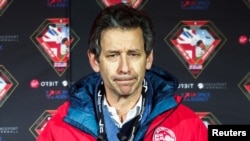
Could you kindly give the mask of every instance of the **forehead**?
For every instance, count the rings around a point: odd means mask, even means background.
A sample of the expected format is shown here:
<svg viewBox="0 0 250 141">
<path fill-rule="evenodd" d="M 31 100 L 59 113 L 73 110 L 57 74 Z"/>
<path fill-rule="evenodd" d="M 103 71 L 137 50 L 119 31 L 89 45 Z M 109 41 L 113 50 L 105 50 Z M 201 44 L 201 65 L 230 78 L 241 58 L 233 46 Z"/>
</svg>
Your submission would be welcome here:
<svg viewBox="0 0 250 141">
<path fill-rule="evenodd" d="M 119 46 L 128 47 L 142 47 L 144 43 L 143 39 L 142 30 L 139 28 L 126 29 L 116 28 L 111 28 L 113 29 L 108 29 L 102 32 L 101 40 L 100 44 L 101 43 L 102 48 L 105 47 L 105 48 L 108 47 L 108 48 L 113 47 L 121 47 Z"/>
</svg>

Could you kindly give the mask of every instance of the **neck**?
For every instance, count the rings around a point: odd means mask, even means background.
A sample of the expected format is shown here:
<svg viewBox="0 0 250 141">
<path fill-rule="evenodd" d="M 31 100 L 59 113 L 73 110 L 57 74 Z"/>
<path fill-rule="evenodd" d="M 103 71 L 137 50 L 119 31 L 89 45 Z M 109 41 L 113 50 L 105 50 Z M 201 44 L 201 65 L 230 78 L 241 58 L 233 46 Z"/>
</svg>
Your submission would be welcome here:
<svg viewBox="0 0 250 141">
<path fill-rule="evenodd" d="M 106 96 L 107 103 L 108 103 L 110 107 L 114 107 L 116 110 L 116 112 L 121 122 L 125 121 L 126 117 L 127 117 L 127 113 L 133 108 L 134 108 L 140 98 L 141 94 L 136 94 L 138 95 L 125 96 L 127 97 L 122 96 L 114 98 L 113 96 L 109 97 L 110 96 Z"/>
<path fill-rule="evenodd" d="M 141 95 L 141 93 L 139 93 L 139 94 L 127 96 L 121 96 L 117 97 L 106 95 L 106 97 L 108 104 L 112 107 L 114 107 L 119 110 L 124 110 L 128 109 L 129 110 L 133 108 L 138 101 Z"/>
</svg>

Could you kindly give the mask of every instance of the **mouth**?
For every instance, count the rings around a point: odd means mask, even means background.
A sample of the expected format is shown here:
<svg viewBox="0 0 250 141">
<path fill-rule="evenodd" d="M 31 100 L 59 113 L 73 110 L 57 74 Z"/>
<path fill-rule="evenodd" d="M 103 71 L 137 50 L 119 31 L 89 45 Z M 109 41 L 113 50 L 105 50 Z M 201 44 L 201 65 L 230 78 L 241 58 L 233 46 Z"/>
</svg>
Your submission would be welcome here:
<svg viewBox="0 0 250 141">
<path fill-rule="evenodd" d="M 122 85 L 132 85 L 133 82 L 134 84 L 135 78 L 129 77 L 120 77 L 122 78 L 117 78 L 114 80 L 117 84 Z"/>
</svg>

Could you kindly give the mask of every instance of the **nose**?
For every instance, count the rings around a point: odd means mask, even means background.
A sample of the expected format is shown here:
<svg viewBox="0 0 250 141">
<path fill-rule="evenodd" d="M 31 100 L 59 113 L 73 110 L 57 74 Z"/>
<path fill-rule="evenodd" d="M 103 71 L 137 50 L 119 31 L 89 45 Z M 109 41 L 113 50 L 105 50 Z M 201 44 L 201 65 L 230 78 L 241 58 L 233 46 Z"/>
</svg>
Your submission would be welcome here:
<svg viewBox="0 0 250 141">
<path fill-rule="evenodd" d="M 121 74 L 128 74 L 130 71 L 130 65 L 128 64 L 130 64 L 128 59 L 126 55 L 122 55 L 119 62 L 118 72 Z"/>
</svg>

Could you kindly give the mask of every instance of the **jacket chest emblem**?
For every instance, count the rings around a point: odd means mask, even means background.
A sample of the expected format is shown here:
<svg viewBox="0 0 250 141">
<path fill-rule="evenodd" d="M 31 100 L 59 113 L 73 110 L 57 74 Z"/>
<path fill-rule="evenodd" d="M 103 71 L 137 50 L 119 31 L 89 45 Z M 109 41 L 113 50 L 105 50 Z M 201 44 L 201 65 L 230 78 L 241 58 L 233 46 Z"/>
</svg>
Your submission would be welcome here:
<svg viewBox="0 0 250 141">
<path fill-rule="evenodd" d="M 161 127 L 156 128 L 153 135 L 153 141 L 176 141 L 176 137 L 175 134 L 171 129 L 164 127 L 161 126 Z"/>
</svg>

